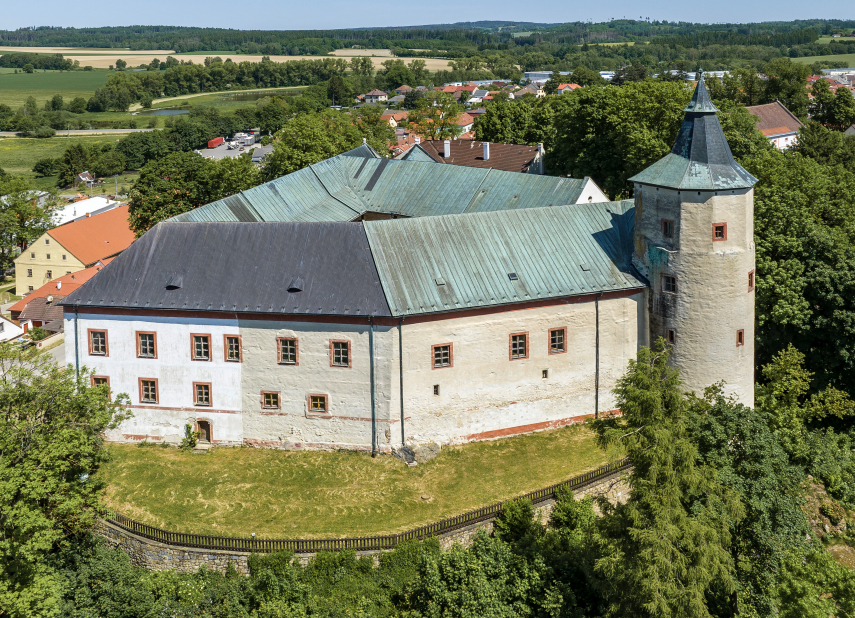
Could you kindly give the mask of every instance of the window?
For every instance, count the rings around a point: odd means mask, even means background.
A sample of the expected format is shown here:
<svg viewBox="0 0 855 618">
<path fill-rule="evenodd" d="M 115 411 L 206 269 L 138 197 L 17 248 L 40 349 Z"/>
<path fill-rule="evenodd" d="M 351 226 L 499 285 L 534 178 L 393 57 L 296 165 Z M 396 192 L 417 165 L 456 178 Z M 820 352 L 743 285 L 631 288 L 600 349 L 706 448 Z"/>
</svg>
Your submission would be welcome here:
<svg viewBox="0 0 855 618">
<path fill-rule="evenodd" d="M 46 278 L 48 279 L 52 279 L 52 270 L 46 270 Z"/>
<path fill-rule="evenodd" d="M 194 397 L 194 405 L 199 406 L 211 406 L 211 387 L 210 383 L 193 383 Z"/>
<path fill-rule="evenodd" d="M 440 392 L 440 387 L 438 384 L 433 386 L 433 392 L 434 396 L 439 396 Z"/>
<path fill-rule="evenodd" d="M 452 349 L 452 343 L 442 344 L 432 346 L 433 358 L 433 368 L 451 367 L 453 362 Z"/>
<path fill-rule="evenodd" d="M 157 379 L 146 379 L 140 378 L 140 403 L 158 403 L 158 388 Z"/>
<path fill-rule="evenodd" d="M 280 405 L 279 392 L 270 392 L 262 391 L 262 407 L 265 409 L 280 409 Z"/>
<path fill-rule="evenodd" d="M 338 341 L 332 340 L 330 348 L 331 352 L 331 366 L 344 367 L 350 367 L 350 341 Z"/>
<path fill-rule="evenodd" d="M 542 369 L 542 378 L 544 379 L 548 379 L 549 374 L 549 370 L 548 369 L 544 369 L 543 371 Z"/>
<path fill-rule="evenodd" d="M 103 330 L 93 330 L 89 329 L 89 354 L 93 355 L 108 356 L 108 348 L 107 331 Z"/>
<path fill-rule="evenodd" d="M 46 255 L 46 259 L 50 260 L 48 259 L 50 259 L 50 255 L 48 252 Z"/>
<path fill-rule="evenodd" d="M 745 330 L 741 329 L 737 331 L 737 341 L 736 343 L 737 347 L 743 346 L 745 342 L 744 339 L 744 331 Z"/>
<path fill-rule="evenodd" d="M 32 269 L 27 269 L 27 275 L 28 277 L 32 277 L 33 276 L 32 272 L 33 273 Z"/>
<path fill-rule="evenodd" d="M 105 385 L 109 386 L 109 377 L 105 376 L 96 376 L 92 375 L 91 378 L 91 385 L 94 387 Z"/>
<path fill-rule="evenodd" d="M 192 343 L 191 356 L 192 360 L 209 361 L 210 359 L 210 336 L 205 334 L 191 334 Z"/>
<path fill-rule="evenodd" d="M 671 345 L 674 345 L 676 342 L 676 333 L 674 329 L 668 329 L 666 333 L 666 338 L 667 342 Z"/>
<path fill-rule="evenodd" d="M 677 294 L 677 280 L 675 276 L 662 274 L 662 288 L 664 292 Z"/>
<path fill-rule="evenodd" d="M 674 232 L 674 220 L 661 219 L 662 232 L 663 236 L 667 238 L 673 238 Z"/>
<path fill-rule="evenodd" d="M 727 223 L 713 223 L 713 241 L 723 241 L 727 239 Z"/>
<path fill-rule="evenodd" d="M 35 258 L 35 253 L 33 252 L 31 252 L 31 258 L 35 259 L 33 258 Z"/>
<path fill-rule="evenodd" d="M 62 260 L 66 260 L 66 254 L 62 254 Z"/>
<path fill-rule="evenodd" d="M 278 338 L 279 346 L 279 358 L 278 362 L 281 364 L 298 365 L 298 341 L 294 338 Z"/>
<path fill-rule="evenodd" d="M 748 274 L 748 292 L 750 292 L 754 291 L 755 285 L 755 271 L 751 270 Z"/>
<path fill-rule="evenodd" d="M 153 332 L 137 332 L 137 358 L 156 358 L 156 334 Z"/>
<path fill-rule="evenodd" d="M 49 245 L 49 239 L 47 238 L 45 238 L 45 245 Z"/>
<path fill-rule="evenodd" d="M 313 394 L 308 396 L 308 410 L 310 413 L 323 414 L 328 414 L 327 395 L 317 395 Z"/>
<path fill-rule="evenodd" d="M 240 335 L 225 335 L 224 338 L 225 362 L 242 362 L 241 347 L 242 342 Z"/>
<path fill-rule="evenodd" d="M 72 271 L 66 271 L 65 275 L 66 273 L 66 275 L 71 274 Z"/>
<path fill-rule="evenodd" d="M 28 291 L 31 292 L 34 290 L 33 286 L 28 286 Z"/>
<path fill-rule="evenodd" d="M 518 333 L 510 335 L 510 359 L 522 359 L 527 357 L 527 333 Z"/>
<path fill-rule="evenodd" d="M 558 329 L 551 329 L 549 332 L 550 337 L 549 352 L 551 354 L 564 353 L 566 350 L 565 340 L 566 336 L 566 328 L 560 328 Z"/>
</svg>

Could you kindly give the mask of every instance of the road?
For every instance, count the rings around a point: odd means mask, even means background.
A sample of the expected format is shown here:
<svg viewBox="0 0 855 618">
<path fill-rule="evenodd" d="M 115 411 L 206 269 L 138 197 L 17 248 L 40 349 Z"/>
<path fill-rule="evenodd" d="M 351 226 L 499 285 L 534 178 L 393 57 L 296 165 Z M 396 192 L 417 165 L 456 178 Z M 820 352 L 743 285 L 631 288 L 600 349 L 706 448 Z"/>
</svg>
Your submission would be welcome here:
<svg viewBox="0 0 855 618">
<path fill-rule="evenodd" d="M 139 128 L 137 129 L 102 129 L 80 130 L 61 130 L 56 132 L 56 137 L 69 136 L 91 135 L 110 134 L 125 134 L 129 133 L 150 131 L 157 130 L 163 130 L 158 128 Z M 18 132 L 0 131 L 0 137 L 16 137 Z"/>
</svg>

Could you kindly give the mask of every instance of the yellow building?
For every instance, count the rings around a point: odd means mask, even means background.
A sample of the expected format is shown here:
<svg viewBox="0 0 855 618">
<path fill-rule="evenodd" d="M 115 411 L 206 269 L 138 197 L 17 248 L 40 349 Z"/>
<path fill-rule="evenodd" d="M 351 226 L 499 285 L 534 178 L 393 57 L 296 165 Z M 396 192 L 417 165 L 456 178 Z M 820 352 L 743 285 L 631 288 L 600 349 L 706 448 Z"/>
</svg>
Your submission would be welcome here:
<svg viewBox="0 0 855 618">
<path fill-rule="evenodd" d="M 134 235 L 128 224 L 128 206 L 123 206 L 100 214 L 75 221 L 49 230 L 27 247 L 15 261 L 16 269 L 16 291 L 20 296 L 36 290 L 49 281 L 67 274 L 80 271 L 105 258 L 116 255 L 128 247 L 134 241 Z"/>
</svg>

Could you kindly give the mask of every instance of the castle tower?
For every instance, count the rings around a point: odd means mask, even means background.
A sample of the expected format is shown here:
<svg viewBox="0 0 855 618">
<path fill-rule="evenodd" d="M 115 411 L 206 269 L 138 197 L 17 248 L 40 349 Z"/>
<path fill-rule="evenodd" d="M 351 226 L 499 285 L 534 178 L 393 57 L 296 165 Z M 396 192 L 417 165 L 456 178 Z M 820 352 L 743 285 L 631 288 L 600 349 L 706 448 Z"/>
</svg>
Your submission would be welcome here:
<svg viewBox="0 0 855 618">
<path fill-rule="evenodd" d="M 718 119 L 701 74 L 673 148 L 665 157 L 630 179 L 635 188 L 635 242 L 634 265 L 650 282 L 648 301 L 650 342 L 662 336 L 673 345 L 672 363 L 677 367 L 687 388 L 700 394 L 703 388 L 717 381 L 726 381 L 725 392 L 749 407 L 754 404 L 754 317 L 755 249 L 753 239 L 753 185 L 758 181 L 734 160 Z"/>
</svg>

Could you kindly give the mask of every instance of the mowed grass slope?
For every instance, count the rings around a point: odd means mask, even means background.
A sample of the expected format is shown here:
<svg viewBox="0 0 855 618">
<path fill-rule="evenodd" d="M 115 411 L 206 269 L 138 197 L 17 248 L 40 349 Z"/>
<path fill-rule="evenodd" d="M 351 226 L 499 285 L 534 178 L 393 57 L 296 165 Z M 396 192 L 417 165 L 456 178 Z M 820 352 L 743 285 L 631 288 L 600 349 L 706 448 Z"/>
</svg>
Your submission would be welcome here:
<svg viewBox="0 0 855 618">
<path fill-rule="evenodd" d="M 38 71 L 31 74 L 21 72 L 17 74 L 5 72 L 0 75 L 0 103 L 8 105 L 14 109 L 21 107 L 29 96 L 33 96 L 41 109 L 46 100 L 50 99 L 56 94 L 61 94 L 67 102 L 77 96 L 81 96 L 87 99 L 91 97 L 96 89 L 104 85 L 111 72 L 107 71 L 73 71 L 69 72 L 49 71 Z"/>
<path fill-rule="evenodd" d="M 139 521 L 173 531 L 228 536 L 247 536 L 251 533 L 270 538 L 347 537 L 400 532 L 559 482 L 606 463 L 608 457 L 597 447 L 590 429 L 579 425 L 540 433 L 443 449 L 437 458 L 412 469 L 393 457 L 349 452 L 291 452 L 244 448 L 220 448 L 203 455 L 185 453 L 169 448 L 111 445 L 112 460 L 99 474 L 107 482 L 106 503 L 113 510 Z"/>
<path fill-rule="evenodd" d="M 88 145 L 100 145 L 117 142 L 124 135 L 100 135 L 96 136 L 79 136 L 44 138 L 22 138 L 16 137 L 0 138 L 0 167 L 7 172 L 27 176 L 35 177 L 31 170 L 33 166 L 38 160 L 46 157 L 59 158 L 68 146 L 75 143 L 82 143 Z"/>
<path fill-rule="evenodd" d="M 825 55 L 794 58 L 791 61 L 796 62 L 811 64 L 818 61 L 833 63 L 835 68 L 846 68 L 855 67 L 855 54 L 843 54 L 839 55 Z"/>
</svg>

